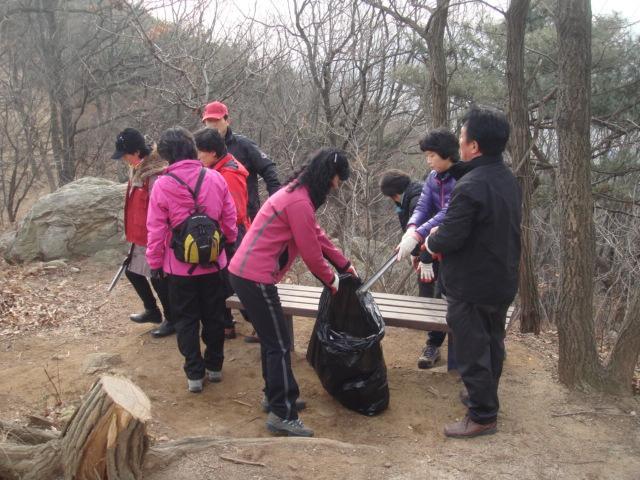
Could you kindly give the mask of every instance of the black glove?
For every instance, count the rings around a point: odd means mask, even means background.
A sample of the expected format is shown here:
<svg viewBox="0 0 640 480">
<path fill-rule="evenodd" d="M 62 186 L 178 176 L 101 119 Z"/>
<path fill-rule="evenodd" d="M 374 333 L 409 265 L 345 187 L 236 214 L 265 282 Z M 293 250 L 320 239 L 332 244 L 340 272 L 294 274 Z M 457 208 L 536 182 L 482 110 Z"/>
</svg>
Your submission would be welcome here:
<svg viewBox="0 0 640 480">
<path fill-rule="evenodd" d="M 163 279 L 164 275 L 163 269 L 161 268 L 157 268 L 159 269 L 151 269 L 151 278 L 155 280 L 159 280 Z"/>
</svg>

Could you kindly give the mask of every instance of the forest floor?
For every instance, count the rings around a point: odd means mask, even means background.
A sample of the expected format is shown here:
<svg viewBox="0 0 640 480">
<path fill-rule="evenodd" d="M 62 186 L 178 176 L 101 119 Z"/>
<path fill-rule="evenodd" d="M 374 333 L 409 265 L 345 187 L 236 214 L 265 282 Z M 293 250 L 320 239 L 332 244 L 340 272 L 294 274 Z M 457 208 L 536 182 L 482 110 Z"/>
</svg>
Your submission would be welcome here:
<svg viewBox="0 0 640 480">
<path fill-rule="evenodd" d="M 571 393 L 556 380 L 557 340 L 553 332 L 546 332 L 537 337 L 510 332 L 507 338 L 508 354 L 500 387 L 501 410 L 497 435 L 468 440 L 447 439 L 442 433 L 443 425 L 465 415 L 458 398 L 459 380 L 441 367 L 433 370 L 418 370 L 415 362 L 426 337 L 423 332 L 388 327 L 383 345 L 388 371 L 391 399 L 389 410 L 375 417 L 366 417 L 345 409 L 324 391 L 317 376 L 304 358 L 313 323 L 312 319 L 294 318 L 296 349 L 292 365 L 308 408 L 300 416 L 316 432 L 315 439 L 253 444 L 238 442 L 187 455 L 175 462 L 147 473 L 149 480 L 250 479 L 499 479 L 640 479 L 640 397 L 618 398 Z M 109 369 L 129 377 L 143 389 L 152 401 L 153 417 L 148 429 L 154 443 L 194 436 L 217 436 L 239 438 L 269 437 L 260 406 L 262 383 L 258 345 L 244 343 L 242 337 L 251 331 L 244 321 L 238 320 L 239 337 L 225 344 L 224 380 L 219 384 L 206 384 L 203 394 L 189 394 L 174 336 L 155 340 L 149 333 L 152 326 L 130 323 L 127 316 L 141 307 L 125 277 L 109 296 L 105 290 L 117 266 L 85 261 L 18 266 L 0 265 L 0 419 L 26 422 L 27 415 L 37 415 L 58 422 L 89 388 L 99 373 L 83 374 L 83 365 L 89 355 L 98 352 L 117 354 L 122 361 Z"/>
</svg>

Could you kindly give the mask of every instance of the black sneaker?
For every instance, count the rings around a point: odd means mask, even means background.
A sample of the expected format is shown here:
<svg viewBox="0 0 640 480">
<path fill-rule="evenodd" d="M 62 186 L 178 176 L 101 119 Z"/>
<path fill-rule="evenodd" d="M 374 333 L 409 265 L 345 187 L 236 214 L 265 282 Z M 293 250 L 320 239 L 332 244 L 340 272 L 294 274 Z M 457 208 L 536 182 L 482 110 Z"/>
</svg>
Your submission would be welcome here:
<svg viewBox="0 0 640 480">
<path fill-rule="evenodd" d="M 428 369 L 433 367 L 440 358 L 440 352 L 438 347 L 431 345 L 427 345 L 423 351 L 422 355 L 418 358 L 418 368 L 423 369 Z"/>
<path fill-rule="evenodd" d="M 313 430 L 306 428 L 300 419 L 290 420 L 285 420 L 279 417 L 272 412 L 270 412 L 267 418 L 266 425 L 267 429 L 272 433 L 280 435 L 303 437 L 312 437 L 314 434 Z"/>
<path fill-rule="evenodd" d="M 162 313 L 158 310 L 149 310 L 145 309 L 142 313 L 136 314 L 132 314 L 129 316 L 130 320 L 136 323 L 156 323 L 158 324 L 162 322 Z"/>
<path fill-rule="evenodd" d="M 175 330 L 174 326 L 165 319 L 162 322 L 159 327 L 151 332 L 151 335 L 155 338 L 160 338 L 168 336 L 174 334 Z"/>
</svg>

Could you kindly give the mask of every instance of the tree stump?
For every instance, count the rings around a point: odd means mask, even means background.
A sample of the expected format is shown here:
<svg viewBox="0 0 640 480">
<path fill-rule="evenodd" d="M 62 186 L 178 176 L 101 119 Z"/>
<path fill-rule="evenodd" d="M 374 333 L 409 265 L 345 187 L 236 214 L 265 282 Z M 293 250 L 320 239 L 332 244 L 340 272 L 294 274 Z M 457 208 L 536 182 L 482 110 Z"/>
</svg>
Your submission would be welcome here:
<svg viewBox="0 0 640 480">
<path fill-rule="evenodd" d="M 142 479 L 142 464 L 149 445 L 146 433 L 146 423 L 150 418 L 150 403 L 143 391 L 126 378 L 104 375 L 96 382 L 68 424 L 60 439 L 33 446 L 5 444 L 0 445 L 0 478 L 17 479 L 46 479 L 63 472 L 65 480 L 117 480 Z"/>
</svg>

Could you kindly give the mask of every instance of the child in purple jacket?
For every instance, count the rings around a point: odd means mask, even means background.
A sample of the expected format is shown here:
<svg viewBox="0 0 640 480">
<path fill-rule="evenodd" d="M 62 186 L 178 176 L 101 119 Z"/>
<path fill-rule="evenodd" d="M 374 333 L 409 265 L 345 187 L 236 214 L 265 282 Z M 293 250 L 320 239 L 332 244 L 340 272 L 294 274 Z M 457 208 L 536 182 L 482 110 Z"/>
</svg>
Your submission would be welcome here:
<svg viewBox="0 0 640 480">
<path fill-rule="evenodd" d="M 411 217 L 408 222 L 406 231 L 398 247 L 398 260 L 408 257 L 418 245 L 422 244 L 433 227 L 440 225 L 445 217 L 449 200 L 456 182 L 449 172 L 452 165 L 459 160 L 459 145 L 458 138 L 452 133 L 445 129 L 436 129 L 429 132 L 420 142 L 420 148 L 425 154 L 426 162 L 432 171 L 428 175 L 424 183 L 421 195 Z M 440 358 L 440 347 L 444 341 L 446 332 L 429 332 L 426 345 L 418 361 L 418 367 L 422 369 L 433 367 Z M 435 261 L 430 263 L 415 259 L 417 269 L 421 283 L 429 284 L 431 288 L 428 292 L 421 288 L 421 296 L 435 296 L 441 299 L 441 293 L 436 284 L 438 274 L 439 262 Z M 453 357 L 449 355 L 449 369 L 455 368 Z M 451 351 L 451 338 L 449 347 Z"/>
</svg>

